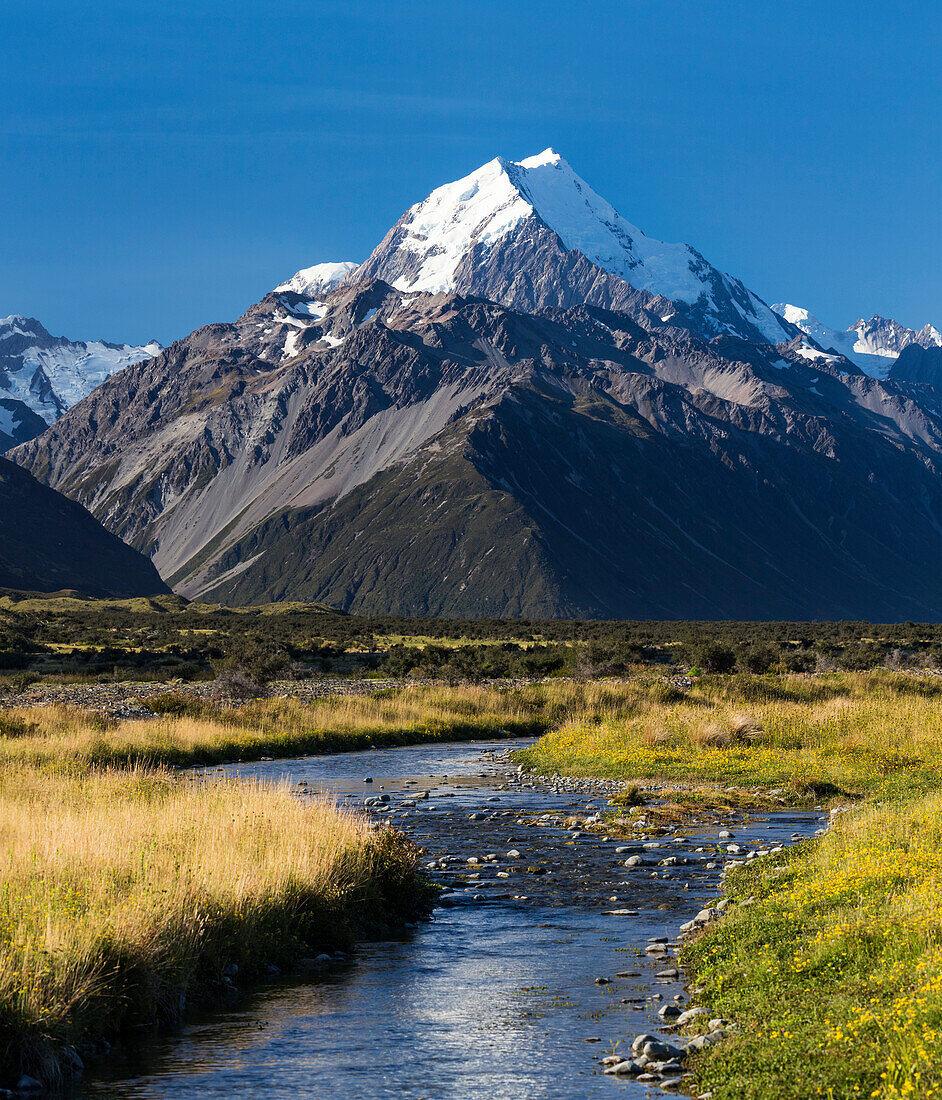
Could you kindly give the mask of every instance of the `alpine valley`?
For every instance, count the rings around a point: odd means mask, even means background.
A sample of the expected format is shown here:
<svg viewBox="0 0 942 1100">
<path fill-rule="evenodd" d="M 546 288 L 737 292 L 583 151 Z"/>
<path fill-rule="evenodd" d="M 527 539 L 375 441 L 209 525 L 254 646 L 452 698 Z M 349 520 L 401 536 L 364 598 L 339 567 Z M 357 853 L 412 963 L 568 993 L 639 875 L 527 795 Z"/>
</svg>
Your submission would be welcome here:
<svg viewBox="0 0 942 1100">
<path fill-rule="evenodd" d="M 937 354 L 942 338 L 928 325 L 918 333 L 878 317 L 839 333 L 796 306 L 769 305 L 687 245 L 660 243 L 626 221 L 552 150 L 517 163 L 498 158 L 407 210 L 363 263 L 322 264 L 300 271 L 233 322 L 207 325 L 167 348 L 120 349 L 128 363 L 66 412 L 51 398 L 30 410 L 52 426 L 11 453 L 36 478 L 87 507 L 107 529 L 150 557 L 166 582 L 183 595 L 240 604 L 300 598 L 365 613 L 528 617 L 939 620 L 942 609 L 942 369 Z"/>
</svg>

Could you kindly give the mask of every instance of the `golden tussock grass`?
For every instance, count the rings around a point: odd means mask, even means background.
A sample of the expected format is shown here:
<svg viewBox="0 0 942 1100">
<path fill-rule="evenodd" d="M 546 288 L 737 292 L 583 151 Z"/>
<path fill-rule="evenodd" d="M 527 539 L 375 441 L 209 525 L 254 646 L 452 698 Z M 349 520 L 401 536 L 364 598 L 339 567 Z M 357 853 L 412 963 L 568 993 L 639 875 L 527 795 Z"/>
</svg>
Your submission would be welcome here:
<svg viewBox="0 0 942 1100">
<path fill-rule="evenodd" d="M 0 774 L 0 1029 L 9 1042 L 1 1068 L 14 1077 L 22 1070 L 54 1081 L 64 1045 L 113 1034 L 120 1025 L 178 1018 L 190 993 L 207 991 L 232 963 L 250 980 L 266 964 L 287 962 L 301 952 L 344 943 L 355 929 L 402 918 L 418 900 L 414 849 L 392 833 L 374 833 L 363 821 L 326 803 L 303 802 L 287 790 L 243 782 L 188 782 L 164 772 L 138 769 L 70 774 L 55 770 L 7 767 Z"/>
</svg>

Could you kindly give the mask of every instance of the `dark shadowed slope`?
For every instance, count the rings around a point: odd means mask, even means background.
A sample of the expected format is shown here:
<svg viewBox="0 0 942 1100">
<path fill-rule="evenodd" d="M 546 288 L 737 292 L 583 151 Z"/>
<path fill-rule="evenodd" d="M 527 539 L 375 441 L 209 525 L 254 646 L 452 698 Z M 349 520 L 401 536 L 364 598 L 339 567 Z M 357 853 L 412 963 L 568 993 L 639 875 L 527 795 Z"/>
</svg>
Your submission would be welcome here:
<svg viewBox="0 0 942 1100">
<path fill-rule="evenodd" d="M 41 484 L 26 471 L 0 457 L 0 586 L 31 591 L 54 591 L 66 588 L 97 596 L 121 596 L 152 595 L 169 592 L 150 561 L 109 532 L 82 506 Z"/>
</svg>

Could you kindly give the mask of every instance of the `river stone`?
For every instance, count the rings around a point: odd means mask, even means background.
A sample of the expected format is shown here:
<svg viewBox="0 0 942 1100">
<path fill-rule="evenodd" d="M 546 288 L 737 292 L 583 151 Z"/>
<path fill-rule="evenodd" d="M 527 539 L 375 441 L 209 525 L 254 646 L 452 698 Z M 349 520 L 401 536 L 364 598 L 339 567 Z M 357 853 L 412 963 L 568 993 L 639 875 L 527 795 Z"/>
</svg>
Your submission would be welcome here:
<svg viewBox="0 0 942 1100">
<path fill-rule="evenodd" d="M 697 1018 L 708 1014 L 708 1009 L 702 1006 L 698 1006 L 689 1009 L 681 1014 L 677 1021 L 678 1025 L 684 1025 Z"/>
<path fill-rule="evenodd" d="M 680 1016 L 681 1011 L 676 1004 L 666 1004 L 659 1010 L 658 1015 L 663 1019 L 673 1019 Z"/>
<path fill-rule="evenodd" d="M 645 1066 L 637 1061 L 629 1059 L 610 1066 L 603 1071 L 605 1074 L 614 1075 L 629 1075 L 636 1076 L 644 1072 Z"/>
<path fill-rule="evenodd" d="M 649 1059 L 663 1060 L 678 1059 L 683 1058 L 685 1051 L 661 1040 L 654 1039 L 646 1043 L 641 1050 Z"/>
</svg>

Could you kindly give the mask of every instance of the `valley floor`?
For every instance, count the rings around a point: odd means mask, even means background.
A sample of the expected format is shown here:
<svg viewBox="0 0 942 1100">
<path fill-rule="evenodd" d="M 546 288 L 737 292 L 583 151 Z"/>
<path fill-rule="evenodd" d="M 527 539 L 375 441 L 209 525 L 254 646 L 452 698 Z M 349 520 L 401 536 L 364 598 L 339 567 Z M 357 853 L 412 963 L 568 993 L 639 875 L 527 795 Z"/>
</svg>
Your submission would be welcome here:
<svg viewBox="0 0 942 1100">
<path fill-rule="evenodd" d="M 15 1059 L 4 1070 L 56 1076 L 56 1052 L 113 1033 L 119 1020 L 173 1019 L 189 994 L 224 993 L 227 985 L 321 948 L 343 946 L 354 929 L 353 911 L 379 927 L 406 917 L 424 898 L 413 851 L 396 833 L 372 831 L 357 818 L 244 783 L 191 782 L 172 769 L 188 765 L 429 742 L 545 733 L 518 760 L 533 772 L 632 780 L 624 799 L 624 828 L 664 829 L 692 814 L 832 804 L 836 824 L 824 837 L 745 866 L 727 879 L 730 896 L 743 902 L 689 946 L 683 959 L 711 1010 L 740 1023 L 731 1040 L 701 1055 L 693 1069 L 713 1097 L 932 1097 L 942 1086 L 942 1069 L 935 1055 L 942 1023 L 942 873 L 942 679 L 881 671 L 818 676 L 713 675 L 681 683 L 650 675 L 619 681 L 560 680 L 492 687 L 409 686 L 307 699 L 265 698 L 233 706 L 171 690 L 143 699 L 149 717 L 129 720 L 62 704 L 0 711 L 0 819 L 6 855 L 0 911 L 0 1025 Z"/>
</svg>

